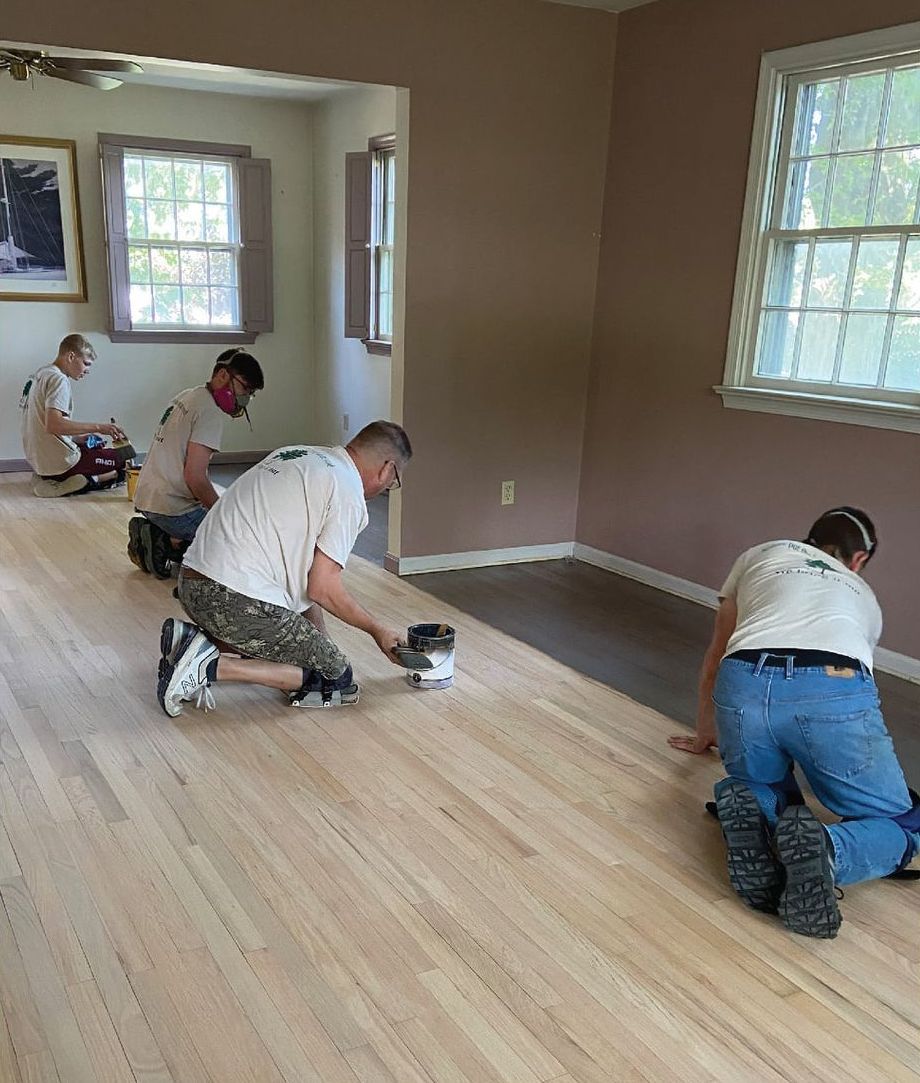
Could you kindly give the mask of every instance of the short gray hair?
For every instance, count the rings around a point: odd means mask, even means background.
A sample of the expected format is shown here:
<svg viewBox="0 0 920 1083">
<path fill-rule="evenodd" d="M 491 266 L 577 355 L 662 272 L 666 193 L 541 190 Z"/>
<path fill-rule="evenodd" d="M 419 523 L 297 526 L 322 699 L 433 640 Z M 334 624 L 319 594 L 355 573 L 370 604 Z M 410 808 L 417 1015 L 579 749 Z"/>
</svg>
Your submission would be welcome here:
<svg viewBox="0 0 920 1083">
<path fill-rule="evenodd" d="M 350 441 L 348 446 L 360 451 L 369 452 L 378 456 L 382 459 L 394 459 L 401 464 L 407 463 L 412 456 L 412 448 L 408 436 L 402 427 L 392 422 L 384 420 L 378 420 L 368 424 Z"/>
</svg>

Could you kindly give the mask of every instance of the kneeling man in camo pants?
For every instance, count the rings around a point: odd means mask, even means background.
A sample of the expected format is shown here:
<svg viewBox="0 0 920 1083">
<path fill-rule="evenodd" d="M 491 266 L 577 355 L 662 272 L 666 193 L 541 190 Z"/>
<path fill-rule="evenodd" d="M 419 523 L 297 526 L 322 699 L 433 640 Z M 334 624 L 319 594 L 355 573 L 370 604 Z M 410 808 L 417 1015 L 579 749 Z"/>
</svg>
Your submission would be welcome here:
<svg viewBox="0 0 920 1083">
<path fill-rule="evenodd" d="M 194 624 L 169 617 L 163 624 L 157 695 L 166 714 L 177 716 L 186 700 L 206 708 L 214 706 L 210 685 L 216 681 L 240 681 L 283 690 L 295 706 L 336 706 L 357 701 L 359 690 L 347 658 L 326 634 L 324 610 L 372 636 L 383 653 L 395 663 L 400 634 L 377 620 L 354 600 L 341 582 L 341 574 L 358 535 L 368 522 L 366 499 L 400 485 L 400 472 L 413 454 L 407 434 L 397 424 L 379 420 L 365 427 L 346 447 L 291 446 L 277 450 L 238 479 L 211 509 L 184 558 L 177 597 Z"/>
</svg>

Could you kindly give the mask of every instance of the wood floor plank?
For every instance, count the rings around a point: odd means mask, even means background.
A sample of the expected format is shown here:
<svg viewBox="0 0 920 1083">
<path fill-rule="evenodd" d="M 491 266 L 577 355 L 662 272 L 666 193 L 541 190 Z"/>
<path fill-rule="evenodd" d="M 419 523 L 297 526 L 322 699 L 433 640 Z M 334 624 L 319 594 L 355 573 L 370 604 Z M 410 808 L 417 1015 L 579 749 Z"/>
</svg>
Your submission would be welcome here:
<svg viewBox="0 0 920 1083">
<path fill-rule="evenodd" d="M 744 909 L 727 882 L 720 832 L 701 810 L 720 769 L 716 756 L 685 758 L 666 746 L 672 720 L 444 602 L 358 558 L 350 562 L 344 580 L 381 619 L 399 627 L 423 618 L 449 621 L 458 632 L 455 685 L 439 692 L 414 691 L 368 637 L 329 619 L 363 686 L 360 704 L 337 711 L 293 711 L 279 692 L 218 683 L 216 711 L 165 718 L 153 695 L 161 620 L 177 611 L 169 586 L 137 571 L 122 554 L 131 507 L 117 491 L 66 501 L 34 501 L 23 478 L 0 474 L 0 992 L 0 1080 L 223 1083 L 727 1083 L 920 1081 L 920 958 L 914 889 L 876 883 L 848 887 L 840 936 L 829 943 L 793 937 L 775 919 Z M 621 674 L 630 682 L 663 651 L 687 652 L 694 631 L 664 605 L 660 636 L 629 623 L 613 630 L 633 651 Z M 545 586 L 565 578 L 558 568 L 516 572 L 540 590 L 520 596 L 500 570 L 476 573 L 494 592 L 491 613 L 515 606 L 519 621 L 541 622 Z M 603 652 L 605 628 L 599 623 L 580 649 Z M 660 682 L 659 703 L 682 700 Z"/>
</svg>

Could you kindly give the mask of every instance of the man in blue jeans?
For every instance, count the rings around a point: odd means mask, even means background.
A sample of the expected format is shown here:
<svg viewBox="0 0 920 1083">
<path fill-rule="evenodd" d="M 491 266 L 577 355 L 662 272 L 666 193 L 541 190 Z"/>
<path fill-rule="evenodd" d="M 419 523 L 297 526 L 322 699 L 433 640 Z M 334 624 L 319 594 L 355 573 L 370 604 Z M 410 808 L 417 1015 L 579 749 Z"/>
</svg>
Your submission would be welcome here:
<svg viewBox="0 0 920 1083">
<path fill-rule="evenodd" d="M 698 754 L 717 744 L 728 776 L 715 786 L 717 812 L 726 842 L 729 879 L 742 900 L 754 909 L 778 914 L 791 931 L 814 937 L 834 938 L 842 921 L 834 887 L 890 875 L 909 864 L 920 848 L 920 799 L 908 787 L 880 711 L 878 694 L 872 675 L 872 655 L 883 625 L 878 602 L 860 573 L 877 548 L 876 530 L 866 514 L 850 506 L 825 512 L 812 527 L 805 543 L 779 539 L 753 548 L 739 556 L 722 589 L 713 638 L 703 663 L 696 735 L 670 738 L 671 746 Z M 797 764 L 820 802 L 841 820 L 824 827 L 806 806 L 791 772 Z"/>
</svg>

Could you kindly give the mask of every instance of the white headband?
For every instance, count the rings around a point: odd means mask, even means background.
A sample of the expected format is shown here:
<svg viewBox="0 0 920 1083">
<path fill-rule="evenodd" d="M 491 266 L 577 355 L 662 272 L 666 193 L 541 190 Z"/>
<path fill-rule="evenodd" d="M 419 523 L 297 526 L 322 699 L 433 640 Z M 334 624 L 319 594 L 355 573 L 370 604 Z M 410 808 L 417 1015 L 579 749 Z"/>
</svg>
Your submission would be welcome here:
<svg viewBox="0 0 920 1083">
<path fill-rule="evenodd" d="M 870 554 L 874 547 L 874 543 L 871 539 L 867 529 L 863 523 L 855 516 L 844 510 L 836 510 L 828 513 L 828 515 L 841 515 L 846 517 L 858 526 L 862 536 L 865 546 L 865 550 Z"/>
</svg>

